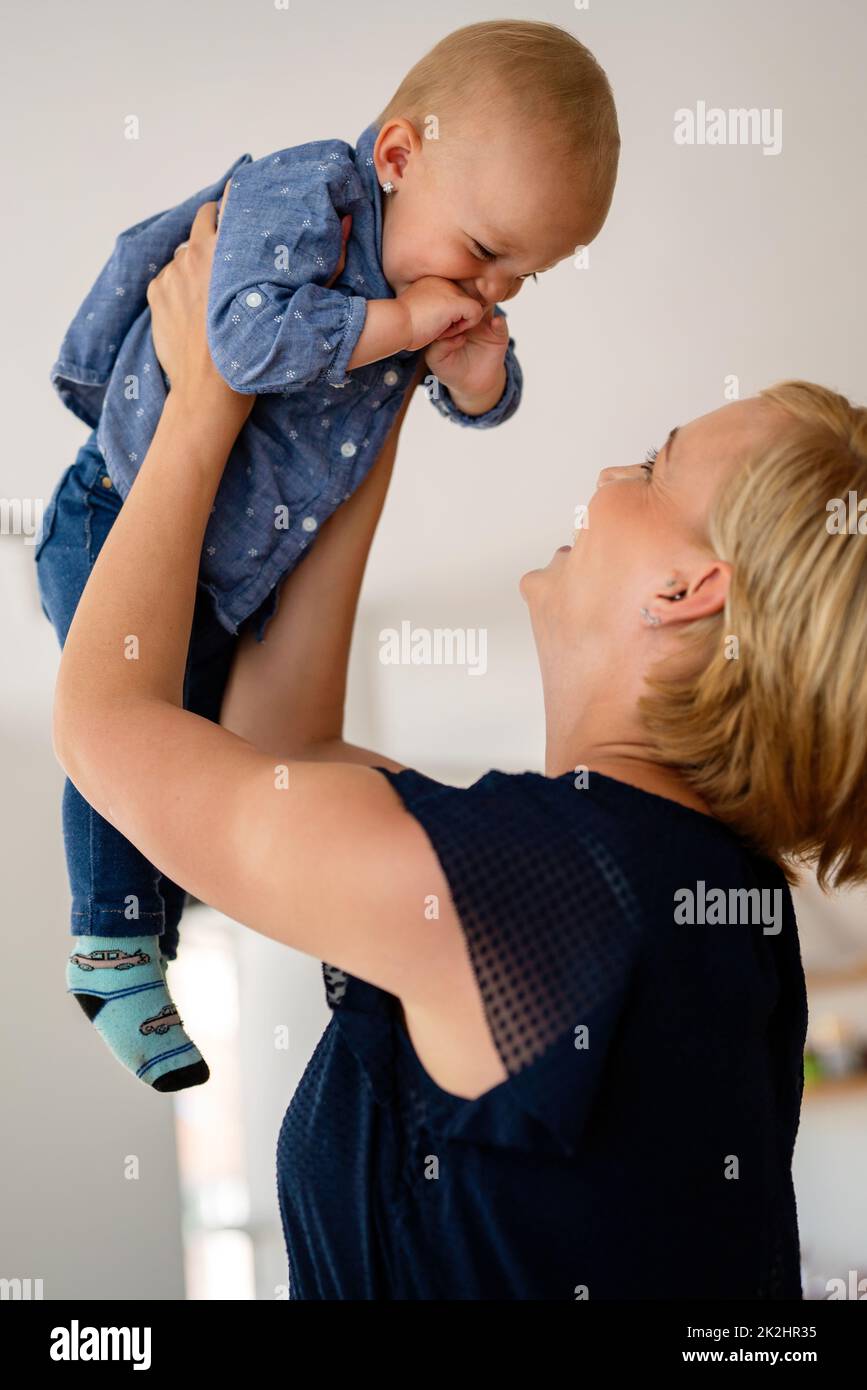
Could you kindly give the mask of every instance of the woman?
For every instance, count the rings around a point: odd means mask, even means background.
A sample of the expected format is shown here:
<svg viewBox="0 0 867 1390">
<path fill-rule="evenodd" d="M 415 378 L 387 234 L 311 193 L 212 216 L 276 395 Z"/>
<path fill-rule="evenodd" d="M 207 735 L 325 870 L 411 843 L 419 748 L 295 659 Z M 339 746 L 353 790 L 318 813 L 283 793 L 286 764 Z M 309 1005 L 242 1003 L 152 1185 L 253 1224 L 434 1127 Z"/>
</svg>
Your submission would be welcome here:
<svg viewBox="0 0 867 1390">
<path fill-rule="evenodd" d="M 865 542 L 824 528 L 825 500 L 866 484 L 866 414 L 831 393 L 801 384 L 715 411 L 672 432 L 654 464 L 605 469 L 576 543 L 521 579 L 540 657 L 547 725 L 546 775 L 489 773 L 468 789 L 450 788 L 341 738 L 347 652 L 361 576 L 386 489 L 401 420 L 364 485 L 328 522 L 306 562 L 286 581 L 269 642 L 248 645 L 226 692 L 221 726 L 183 710 L 181 696 L 202 534 L 227 455 L 252 403 L 227 389 L 210 361 L 204 329 L 216 205 L 203 206 L 188 243 L 151 283 L 155 345 L 172 386 L 154 443 L 99 555 L 65 642 L 55 698 L 55 752 L 82 795 L 172 879 L 242 924 L 322 960 L 332 1017 L 286 1114 L 278 1143 L 278 1189 L 293 1298 L 797 1298 L 802 1295 L 791 1159 L 799 1115 L 807 1004 L 784 856 L 809 855 L 850 882 L 865 875 Z M 141 659 L 123 660 L 124 635 L 138 635 Z"/>
</svg>

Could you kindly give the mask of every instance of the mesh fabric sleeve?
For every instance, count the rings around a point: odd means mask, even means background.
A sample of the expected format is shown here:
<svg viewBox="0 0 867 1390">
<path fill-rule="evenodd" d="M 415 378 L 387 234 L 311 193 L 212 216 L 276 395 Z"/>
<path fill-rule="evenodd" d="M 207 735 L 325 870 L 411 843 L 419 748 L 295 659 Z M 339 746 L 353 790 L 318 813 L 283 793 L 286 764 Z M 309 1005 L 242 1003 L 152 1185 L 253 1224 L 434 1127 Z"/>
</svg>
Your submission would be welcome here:
<svg viewBox="0 0 867 1390">
<path fill-rule="evenodd" d="M 568 779 L 550 779 L 534 773 L 488 773 L 469 788 L 449 787 L 410 769 L 396 773 L 380 768 L 407 808 L 425 830 L 445 876 L 478 984 L 492 1038 L 510 1079 L 513 1097 L 560 1138 L 565 1148 L 573 1149 L 605 1074 L 606 1064 L 639 953 L 643 921 L 638 899 L 594 821 L 592 809 Z"/>
</svg>

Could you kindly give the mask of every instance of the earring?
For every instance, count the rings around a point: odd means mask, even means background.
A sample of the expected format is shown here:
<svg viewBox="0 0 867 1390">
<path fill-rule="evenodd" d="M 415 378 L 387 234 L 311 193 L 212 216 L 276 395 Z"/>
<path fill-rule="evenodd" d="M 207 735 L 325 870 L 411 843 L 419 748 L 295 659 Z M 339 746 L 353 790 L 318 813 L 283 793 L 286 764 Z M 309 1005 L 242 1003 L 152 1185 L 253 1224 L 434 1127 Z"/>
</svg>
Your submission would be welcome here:
<svg viewBox="0 0 867 1390">
<path fill-rule="evenodd" d="M 665 581 L 665 588 L 671 587 L 675 585 L 677 581 L 676 576 Z"/>
<path fill-rule="evenodd" d="M 386 180 L 381 186 L 383 192 L 387 195 L 391 194 L 395 192 L 395 184 L 390 180 Z"/>
<path fill-rule="evenodd" d="M 640 615 L 644 621 L 650 625 L 655 626 L 660 624 L 661 620 L 658 616 L 654 615 L 649 612 L 648 608 L 643 606 L 640 610 Z"/>
</svg>

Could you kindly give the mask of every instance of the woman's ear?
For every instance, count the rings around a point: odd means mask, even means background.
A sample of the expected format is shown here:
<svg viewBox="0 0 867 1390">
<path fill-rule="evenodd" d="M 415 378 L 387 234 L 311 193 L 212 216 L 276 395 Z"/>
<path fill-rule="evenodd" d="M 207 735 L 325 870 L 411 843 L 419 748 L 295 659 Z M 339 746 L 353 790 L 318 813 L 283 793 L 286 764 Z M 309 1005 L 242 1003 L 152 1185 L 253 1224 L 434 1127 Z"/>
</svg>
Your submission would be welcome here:
<svg viewBox="0 0 867 1390">
<path fill-rule="evenodd" d="M 649 609 L 643 610 L 650 615 L 647 619 L 653 626 L 694 621 L 723 611 L 731 582 L 732 565 L 713 556 L 688 575 L 675 574 L 673 583 L 668 583 L 655 594 Z"/>
</svg>

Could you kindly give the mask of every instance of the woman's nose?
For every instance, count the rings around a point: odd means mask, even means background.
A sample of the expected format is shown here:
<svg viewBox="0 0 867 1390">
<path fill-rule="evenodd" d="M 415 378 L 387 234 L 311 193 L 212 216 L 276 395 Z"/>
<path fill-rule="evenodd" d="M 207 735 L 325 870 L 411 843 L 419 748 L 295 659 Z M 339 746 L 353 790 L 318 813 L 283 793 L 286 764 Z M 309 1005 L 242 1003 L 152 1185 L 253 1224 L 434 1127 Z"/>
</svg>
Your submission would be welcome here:
<svg viewBox="0 0 867 1390">
<path fill-rule="evenodd" d="M 607 483 L 632 479 L 641 473 L 641 465 L 629 465 L 609 467 L 600 471 L 597 481 L 597 488 Z"/>
</svg>

